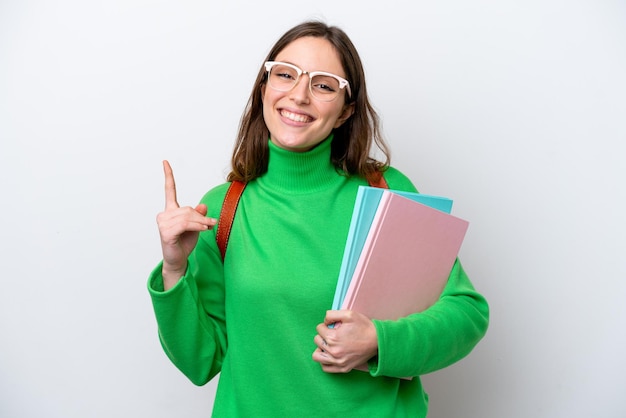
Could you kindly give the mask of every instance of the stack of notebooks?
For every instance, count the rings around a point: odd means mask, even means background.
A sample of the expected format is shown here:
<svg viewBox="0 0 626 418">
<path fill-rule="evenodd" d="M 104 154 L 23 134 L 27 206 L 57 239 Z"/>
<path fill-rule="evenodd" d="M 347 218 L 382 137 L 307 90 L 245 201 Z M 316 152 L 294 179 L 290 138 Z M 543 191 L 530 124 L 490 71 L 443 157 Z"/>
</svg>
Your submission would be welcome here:
<svg viewBox="0 0 626 418">
<path fill-rule="evenodd" d="M 372 319 L 395 319 L 425 310 L 439 299 L 459 251 L 469 223 L 451 215 L 452 201 L 447 198 L 407 192 L 403 192 L 365 186 L 361 186 L 358 191 L 333 303 L 333 309 L 348 309 L 360 312 Z"/>
</svg>

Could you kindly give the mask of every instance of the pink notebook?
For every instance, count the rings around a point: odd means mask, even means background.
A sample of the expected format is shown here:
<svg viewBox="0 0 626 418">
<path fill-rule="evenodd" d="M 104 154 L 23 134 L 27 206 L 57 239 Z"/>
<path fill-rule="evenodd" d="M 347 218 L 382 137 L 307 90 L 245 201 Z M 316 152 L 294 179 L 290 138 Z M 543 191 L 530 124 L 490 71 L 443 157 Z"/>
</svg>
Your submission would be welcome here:
<svg viewBox="0 0 626 418">
<path fill-rule="evenodd" d="M 373 319 L 395 319 L 424 310 L 436 302 L 445 286 L 467 230 L 469 222 L 385 190 L 379 205 L 341 308 L 358 311 Z"/>
</svg>

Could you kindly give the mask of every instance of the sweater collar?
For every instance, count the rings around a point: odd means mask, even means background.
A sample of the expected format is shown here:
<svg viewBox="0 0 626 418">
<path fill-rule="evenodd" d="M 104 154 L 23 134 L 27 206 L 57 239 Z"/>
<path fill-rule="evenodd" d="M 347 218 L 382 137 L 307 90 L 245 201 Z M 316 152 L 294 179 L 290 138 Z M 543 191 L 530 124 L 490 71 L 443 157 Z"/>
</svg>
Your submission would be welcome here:
<svg viewBox="0 0 626 418">
<path fill-rule="evenodd" d="M 268 140 L 269 148 L 269 162 L 267 172 L 258 179 L 260 185 L 291 193 L 308 193 L 317 191 L 326 188 L 329 182 L 337 178 L 337 172 L 330 159 L 333 134 L 331 135 L 311 150 L 304 152 L 296 152 L 283 149 Z"/>
</svg>

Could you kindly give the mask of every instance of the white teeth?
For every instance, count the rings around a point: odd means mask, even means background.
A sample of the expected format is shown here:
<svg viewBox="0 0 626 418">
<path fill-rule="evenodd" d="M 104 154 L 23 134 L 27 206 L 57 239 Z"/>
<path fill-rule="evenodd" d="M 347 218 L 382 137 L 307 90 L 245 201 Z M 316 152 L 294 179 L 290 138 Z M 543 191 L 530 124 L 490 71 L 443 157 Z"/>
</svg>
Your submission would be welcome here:
<svg viewBox="0 0 626 418">
<path fill-rule="evenodd" d="M 312 119 L 311 118 L 305 115 L 298 114 L 294 113 L 284 110 L 281 111 L 281 116 L 285 117 L 293 121 L 303 123 L 308 122 Z"/>
</svg>

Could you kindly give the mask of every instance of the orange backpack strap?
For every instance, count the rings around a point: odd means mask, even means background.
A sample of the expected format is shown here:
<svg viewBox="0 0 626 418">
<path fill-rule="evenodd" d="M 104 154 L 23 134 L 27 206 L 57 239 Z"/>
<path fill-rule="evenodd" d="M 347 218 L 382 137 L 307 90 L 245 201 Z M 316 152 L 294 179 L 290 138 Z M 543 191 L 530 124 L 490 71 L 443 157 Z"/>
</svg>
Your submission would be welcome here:
<svg viewBox="0 0 626 418">
<path fill-rule="evenodd" d="M 374 187 L 389 189 L 389 187 L 386 181 L 382 172 L 378 171 L 368 179 L 369 186 Z"/>
<path fill-rule="evenodd" d="M 221 255 L 223 261 L 224 259 L 227 245 L 237 207 L 241 196 L 245 188 L 247 183 L 239 181 L 232 181 L 225 196 L 219 218 L 216 235 L 216 239 Z"/>
<path fill-rule="evenodd" d="M 225 196 L 219 218 L 216 235 L 216 239 L 221 255 L 223 261 L 224 259 L 227 246 L 237 207 L 247 183 L 239 181 L 232 181 Z M 378 175 L 368 180 L 369 186 L 389 189 L 388 185 L 381 172 Z"/>
</svg>

